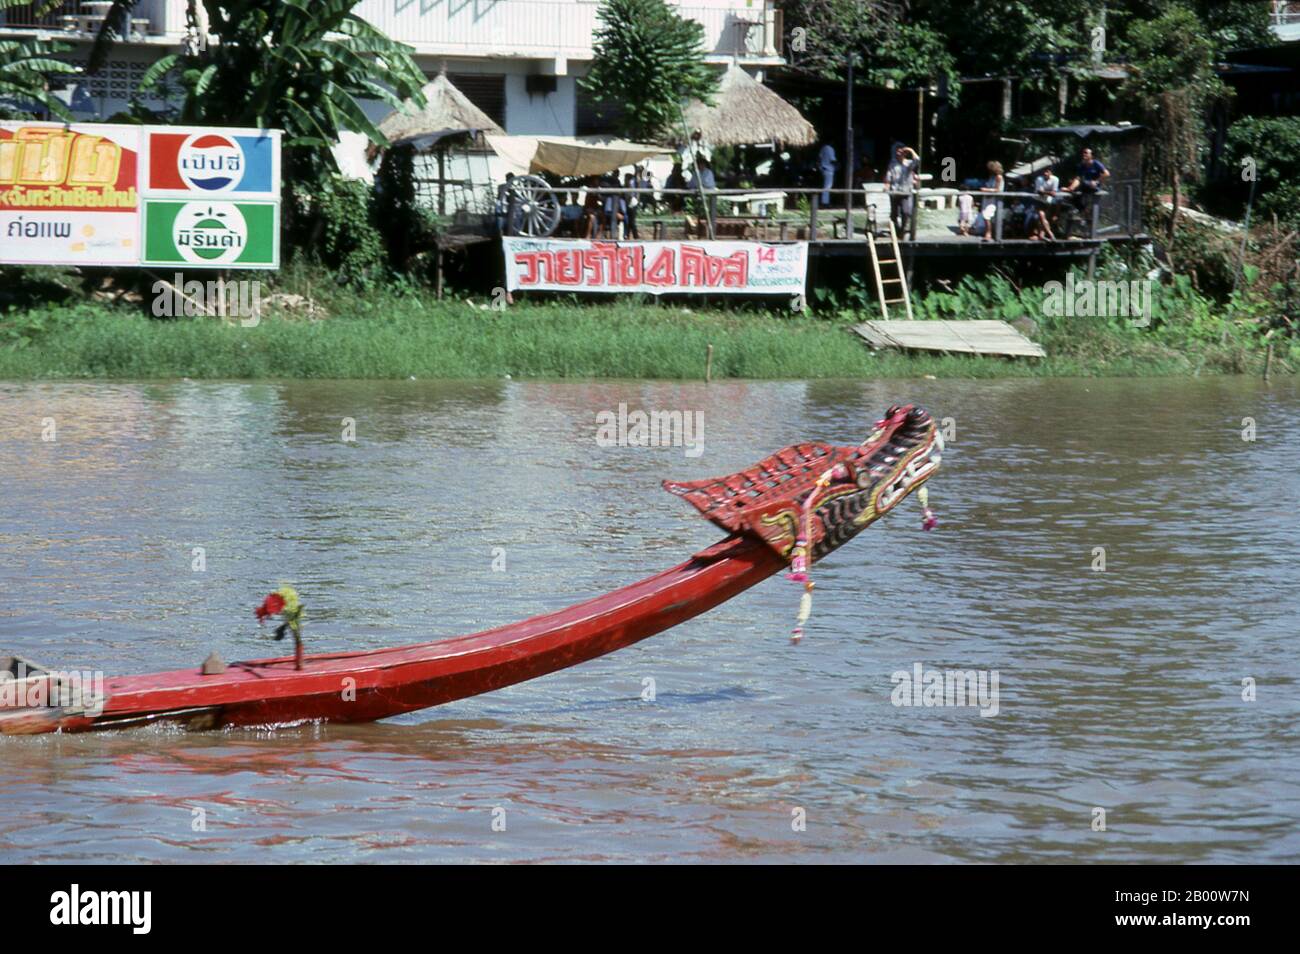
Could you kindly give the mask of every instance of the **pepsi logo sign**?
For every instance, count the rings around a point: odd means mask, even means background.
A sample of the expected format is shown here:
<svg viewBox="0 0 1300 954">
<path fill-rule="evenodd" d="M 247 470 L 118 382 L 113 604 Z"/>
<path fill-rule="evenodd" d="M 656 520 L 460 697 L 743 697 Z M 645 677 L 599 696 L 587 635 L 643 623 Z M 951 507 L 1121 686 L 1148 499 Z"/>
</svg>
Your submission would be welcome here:
<svg viewBox="0 0 1300 954">
<path fill-rule="evenodd" d="M 231 190 L 242 176 L 244 168 L 244 155 L 239 145 L 231 137 L 213 133 L 202 133 L 189 136 L 180 147 L 177 157 L 177 167 L 181 177 L 189 187 L 215 193 Z"/>
</svg>

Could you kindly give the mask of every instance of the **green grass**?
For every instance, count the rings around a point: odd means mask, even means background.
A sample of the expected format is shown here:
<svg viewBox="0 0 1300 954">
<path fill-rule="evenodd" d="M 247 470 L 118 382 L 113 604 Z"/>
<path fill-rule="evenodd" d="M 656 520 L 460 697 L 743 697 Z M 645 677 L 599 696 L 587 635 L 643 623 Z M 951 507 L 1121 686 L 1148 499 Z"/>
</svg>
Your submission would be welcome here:
<svg viewBox="0 0 1300 954">
<path fill-rule="evenodd" d="M 1170 375 L 1250 370 L 1257 357 L 1235 338 L 1222 344 L 1211 333 L 1193 341 L 1182 331 L 1138 332 L 1088 319 L 1044 326 L 1040 336 L 1050 355 L 1045 361 L 873 352 L 849 330 L 853 322 L 874 315 L 843 307 L 829 319 L 746 306 L 701 308 L 644 300 L 533 301 L 492 311 L 483 299 L 435 301 L 425 292 L 394 287 L 351 294 L 315 280 L 315 289 L 329 288 L 324 320 L 269 315 L 252 328 L 208 318 L 153 319 L 140 307 L 111 306 L 75 297 L 59 303 L 32 304 L 0 313 L 0 379 L 115 378 L 477 378 L 511 376 L 518 378 L 608 377 L 670 379 L 703 379 L 708 345 L 712 345 L 714 378 L 959 377 Z M 936 295 L 918 303 L 918 317 L 1009 317 L 1023 299 L 1003 289 L 994 293 L 958 289 L 969 298 Z"/>
</svg>

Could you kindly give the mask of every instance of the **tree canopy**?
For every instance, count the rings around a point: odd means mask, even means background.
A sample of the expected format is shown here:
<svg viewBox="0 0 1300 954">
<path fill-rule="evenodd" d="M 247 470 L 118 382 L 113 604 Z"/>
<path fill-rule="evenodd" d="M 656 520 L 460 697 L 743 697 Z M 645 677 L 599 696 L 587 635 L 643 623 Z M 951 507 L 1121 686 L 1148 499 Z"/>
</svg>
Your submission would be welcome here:
<svg viewBox="0 0 1300 954">
<path fill-rule="evenodd" d="M 423 106 L 424 74 L 415 64 L 408 46 L 394 41 L 351 11 L 356 0 L 189 0 L 191 28 L 202 15 L 204 33 L 184 51 L 160 58 L 146 73 L 136 97 L 158 91 L 167 81 L 176 80 L 181 90 L 178 104 L 169 107 L 166 118 L 186 123 L 283 129 L 286 181 L 309 181 L 337 168 L 331 150 L 343 129 L 361 133 L 382 146 L 387 140 L 365 114 L 361 100 L 380 100 L 396 108 L 407 98 Z M 110 27 L 98 38 L 101 50 L 114 39 Z M 117 0 L 116 7 L 129 11 L 137 0 Z"/>
<path fill-rule="evenodd" d="M 612 122 L 619 133 L 633 139 L 655 141 L 669 137 L 679 122 L 682 103 L 690 98 L 710 103 L 718 75 L 704 61 L 703 27 L 699 23 L 681 18 L 664 0 L 604 0 L 597 13 L 599 26 L 593 38 L 594 55 L 591 67 L 581 84 L 598 105 L 611 106 Z"/>
<path fill-rule="evenodd" d="M 1132 30 L 1162 17 L 1172 9 L 1186 9 L 1195 22 L 1194 35 L 1208 45 L 1213 59 L 1220 60 L 1231 50 L 1271 45 L 1277 41 L 1269 29 L 1269 5 L 1253 0 L 1114 0 L 1083 6 L 1073 0 L 926 0 L 789 0 L 784 4 L 788 55 L 793 68 L 824 77 L 841 79 L 848 54 L 856 52 L 864 81 L 884 86 L 887 79 L 900 86 L 923 86 L 942 78 L 1004 76 L 1031 82 L 1052 76 L 1060 66 L 1097 57 L 1106 62 L 1121 61 Z"/>
</svg>

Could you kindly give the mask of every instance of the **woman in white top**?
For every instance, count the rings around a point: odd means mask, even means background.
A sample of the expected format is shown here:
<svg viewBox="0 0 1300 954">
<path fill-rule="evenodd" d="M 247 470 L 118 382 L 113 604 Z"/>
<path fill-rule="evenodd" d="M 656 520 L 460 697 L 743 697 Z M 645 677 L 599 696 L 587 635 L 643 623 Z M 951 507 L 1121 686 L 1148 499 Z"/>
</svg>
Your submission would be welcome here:
<svg viewBox="0 0 1300 954">
<path fill-rule="evenodd" d="M 988 162 L 987 167 L 989 175 L 980 191 L 990 193 L 1001 193 L 1004 189 L 1003 168 L 997 160 Z M 985 224 L 985 232 L 982 240 L 991 241 L 993 237 L 994 222 L 999 211 L 1000 199 L 990 196 L 983 204 L 981 211 Z"/>
</svg>

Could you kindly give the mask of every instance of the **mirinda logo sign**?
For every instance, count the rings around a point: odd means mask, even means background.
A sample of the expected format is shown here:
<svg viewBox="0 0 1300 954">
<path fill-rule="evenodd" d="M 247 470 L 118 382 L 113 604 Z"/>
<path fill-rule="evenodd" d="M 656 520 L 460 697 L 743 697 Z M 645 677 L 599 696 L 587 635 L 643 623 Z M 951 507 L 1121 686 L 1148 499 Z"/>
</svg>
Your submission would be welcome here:
<svg viewBox="0 0 1300 954">
<path fill-rule="evenodd" d="M 279 174 L 279 134 L 277 130 L 252 133 L 247 130 L 207 129 L 151 131 L 147 134 L 147 154 L 145 192 L 149 194 L 196 198 L 204 197 L 278 198 Z"/>
</svg>

